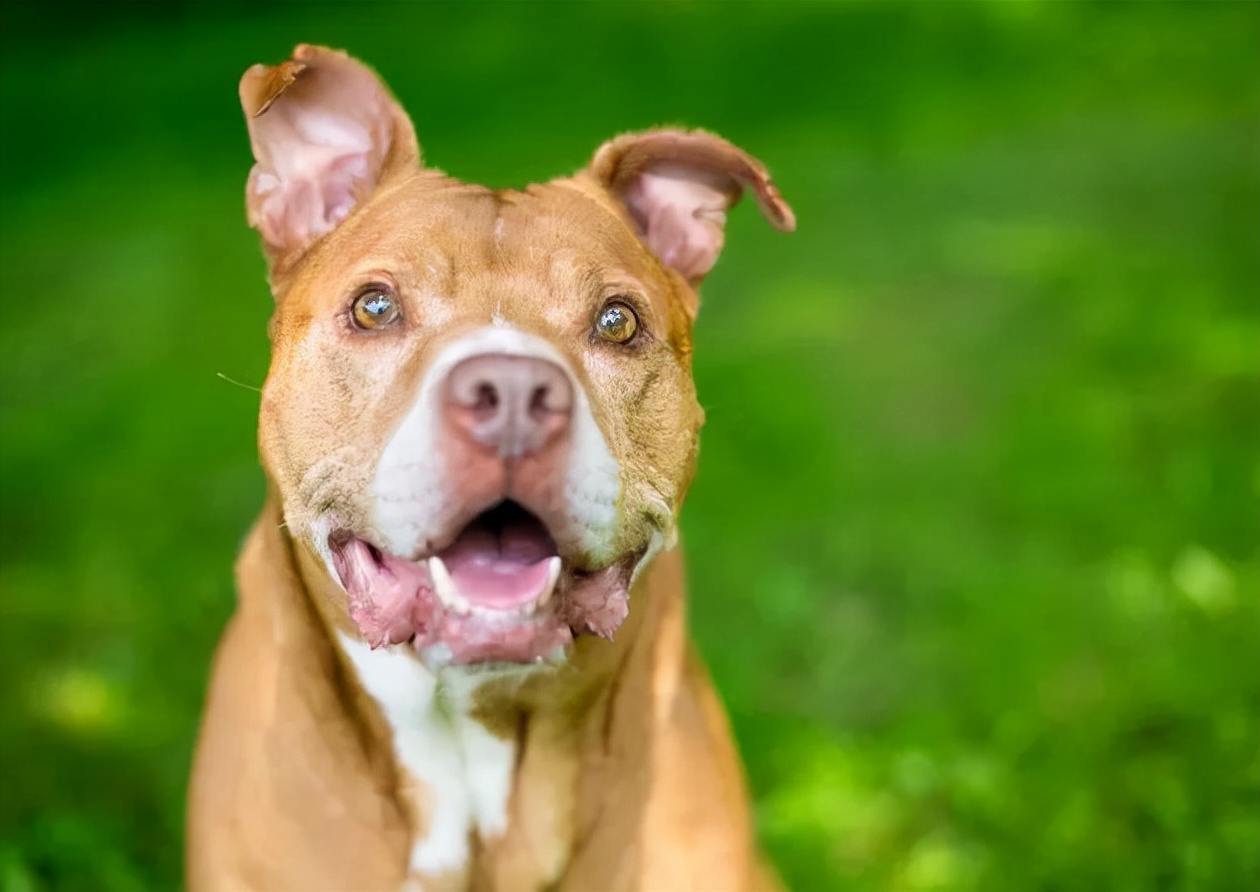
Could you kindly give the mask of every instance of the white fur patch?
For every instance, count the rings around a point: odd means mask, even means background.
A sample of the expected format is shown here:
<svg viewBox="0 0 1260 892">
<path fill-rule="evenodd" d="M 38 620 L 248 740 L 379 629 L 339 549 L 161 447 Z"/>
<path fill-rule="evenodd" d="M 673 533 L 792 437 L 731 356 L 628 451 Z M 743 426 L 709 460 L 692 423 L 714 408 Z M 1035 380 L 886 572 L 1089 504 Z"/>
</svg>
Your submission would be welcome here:
<svg viewBox="0 0 1260 892">
<path fill-rule="evenodd" d="M 440 678 L 400 647 L 372 650 L 367 644 L 339 631 L 337 637 L 366 690 L 378 702 L 393 733 L 396 755 L 403 768 L 422 786 L 415 803 L 424 831 L 413 843 L 409 863 L 412 872 L 435 874 L 464 867 L 469 858 L 469 832 L 475 830 L 484 838 L 500 835 L 506 827 L 516 744 L 494 736 L 468 714 L 479 679 L 472 673 L 457 669 L 444 670 Z"/>
<path fill-rule="evenodd" d="M 452 368 L 465 359 L 484 354 L 539 358 L 557 364 L 569 377 L 575 393 L 571 432 L 573 440 L 572 462 L 566 477 L 565 496 L 568 523 L 577 531 L 580 547 L 596 561 L 610 560 L 621 487 L 620 468 L 594 418 L 588 398 L 563 356 L 546 340 L 501 323 L 480 329 L 446 347 L 430 366 L 418 390 L 416 399 L 383 451 L 374 480 L 374 526 L 381 546 L 393 555 L 412 555 L 421 544 L 438 536 L 445 509 L 459 494 L 448 491 L 440 438 L 441 387 Z"/>
</svg>

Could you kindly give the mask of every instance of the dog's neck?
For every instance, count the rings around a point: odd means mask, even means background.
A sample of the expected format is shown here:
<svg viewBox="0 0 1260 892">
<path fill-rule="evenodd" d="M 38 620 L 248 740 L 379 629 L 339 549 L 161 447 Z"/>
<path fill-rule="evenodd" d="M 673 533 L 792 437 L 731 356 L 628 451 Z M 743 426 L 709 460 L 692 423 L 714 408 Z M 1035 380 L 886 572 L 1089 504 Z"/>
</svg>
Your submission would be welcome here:
<svg viewBox="0 0 1260 892">
<path fill-rule="evenodd" d="M 407 651 L 395 648 L 370 649 L 333 609 L 332 582 L 316 557 L 275 524 L 271 550 L 287 555 L 286 571 L 273 570 L 271 591 L 243 592 L 245 598 L 297 600 L 281 609 L 255 602 L 253 611 L 285 625 L 273 629 L 287 652 L 285 684 L 301 685 L 300 699 L 322 713 L 335 707 L 339 734 L 353 733 L 352 749 L 361 750 L 357 771 L 371 770 L 376 788 L 388 787 L 409 841 L 408 864 L 426 888 L 516 888 L 522 876 L 536 876 L 542 889 L 561 875 L 580 876 L 588 860 L 592 875 L 605 875 L 610 861 L 625 857 L 624 876 L 639 871 L 632 857 L 614 844 L 645 809 L 654 726 L 663 720 L 683 673 L 686 654 L 680 557 L 676 549 L 659 556 L 641 574 L 632 592 L 633 611 L 615 643 L 588 637 L 579 639 L 566 666 L 553 669 L 494 671 L 458 668 L 432 671 Z M 318 714 L 311 721 L 327 726 L 328 715 Z M 280 516 L 274 504 L 262 521 Z"/>
</svg>

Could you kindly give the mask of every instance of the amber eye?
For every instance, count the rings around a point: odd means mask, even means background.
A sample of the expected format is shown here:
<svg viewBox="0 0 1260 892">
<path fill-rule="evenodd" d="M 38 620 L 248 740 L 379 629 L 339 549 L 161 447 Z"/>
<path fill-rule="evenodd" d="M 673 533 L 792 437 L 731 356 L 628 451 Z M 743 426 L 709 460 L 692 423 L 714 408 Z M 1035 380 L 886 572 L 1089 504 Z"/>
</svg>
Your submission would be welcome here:
<svg viewBox="0 0 1260 892">
<path fill-rule="evenodd" d="M 355 298 L 351 308 L 353 319 L 357 327 L 368 330 L 381 328 L 395 321 L 400 315 L 397 298 L 388 287 L 381 285 L 373 285 L 366 289 Z"/>
<path fill-rule="evenodd" d="M 605 340 L 615 343 L 622 344 L 629 342 L 637 332 L 639 323 L 635 313 L 626 304 L 619 302 L 612 302 L 605 306 L 601 311 L 596 321 L 595 328 L 598 335 Z"/>
</svg>

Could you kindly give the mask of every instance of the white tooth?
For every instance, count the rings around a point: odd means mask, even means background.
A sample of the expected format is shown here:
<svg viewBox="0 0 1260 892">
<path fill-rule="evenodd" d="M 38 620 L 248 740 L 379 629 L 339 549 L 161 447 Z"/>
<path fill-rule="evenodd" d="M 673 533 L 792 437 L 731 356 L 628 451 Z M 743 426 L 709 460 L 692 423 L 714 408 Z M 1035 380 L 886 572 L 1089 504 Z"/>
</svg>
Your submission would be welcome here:
<svg viewBox="0 0 1260 892">
<path fill-rule="evenodd" d="M 443 604 L 457 613 L 465 615 L 471 611 L 471 606 L 460 594 L 443 561 L 437 556 L 428 558 L 427 565 L 436 595 Z"/>
<path fill-rule="evenodd" d="M 562 567 L 562 559 L 558 556 L 554 556 L 548 559 L 548 573 L 546 582 L 541 595 L 537 598 L 534 605 L 535 609 L 540 608 L 546 604 L 550 599 L 553 593 L 560 575 Z"/>
</svg>

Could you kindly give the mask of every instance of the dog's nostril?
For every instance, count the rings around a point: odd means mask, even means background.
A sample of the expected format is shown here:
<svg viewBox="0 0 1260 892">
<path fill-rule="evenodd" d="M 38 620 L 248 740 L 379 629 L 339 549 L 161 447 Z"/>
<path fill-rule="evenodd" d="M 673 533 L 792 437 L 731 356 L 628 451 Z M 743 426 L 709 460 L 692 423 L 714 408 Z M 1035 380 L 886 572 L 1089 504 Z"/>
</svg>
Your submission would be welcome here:
<svg viewBox="0 0 1260 892">
<path fill-rule="evenodd" d="M 499 395 L 497 389 L 491 384 L 487 382 L 483 382 L 477 385 L 475 392 L 475 399 L 472 406 L 473 409 L 479 411 L 491 411 L 497 409 L 499 404 Z"/>
<path fill-rule="evenodd" d="M 549 388 L 545 385 L 541 385 L 534 388 L 532 393 L 529 407 L 532 414 L 544 414 L 550 412 L 552 408 L 548 405 L 549 395 Z"/>
</svg>

